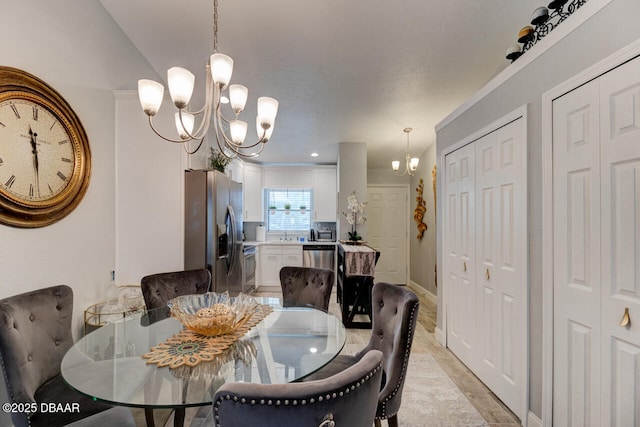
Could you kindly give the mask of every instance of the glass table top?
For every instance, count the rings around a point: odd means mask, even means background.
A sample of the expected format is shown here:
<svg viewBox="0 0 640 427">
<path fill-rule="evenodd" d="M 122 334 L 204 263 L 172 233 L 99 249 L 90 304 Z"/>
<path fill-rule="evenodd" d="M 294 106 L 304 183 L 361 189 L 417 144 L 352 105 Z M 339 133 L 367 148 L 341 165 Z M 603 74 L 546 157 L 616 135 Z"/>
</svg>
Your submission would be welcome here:
<svg viewBox="0 0 640 427">
<path fill-rule="evenodd" d="M 78 391 L 98 400 L 120 405 L 143 407 L 184 407 L 211 404 L 216 390 L 225 382 L 240 381 L 258 383 L 284 383 L 299 380 L 319 369 L 334 358 L 343 349 L 347 333 L 341 321 L 330 313 L 307 307 L 283 307 L 278 298 L 256 298 L 260 303 L 272 306 L 273 311 L 230 347 L 208 361 L 203 361 L 192 367 L 186 365 L 173 369 L 148 362 L 142 355 L 184 330 L 182 324 L 172 317 L 165 317 L 166 308 L 150 311 L 144 315 L 130 317 L 107 324 L 78 340 L 62 359 L 61 372 L 66 382 Z"/>
</svg>

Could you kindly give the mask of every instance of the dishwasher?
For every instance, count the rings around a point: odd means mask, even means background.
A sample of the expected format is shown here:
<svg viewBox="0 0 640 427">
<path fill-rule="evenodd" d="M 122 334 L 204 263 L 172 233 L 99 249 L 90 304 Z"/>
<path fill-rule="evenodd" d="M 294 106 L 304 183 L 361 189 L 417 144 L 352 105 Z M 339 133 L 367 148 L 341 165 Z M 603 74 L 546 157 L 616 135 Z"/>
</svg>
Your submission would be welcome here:
<svg viewBox="0 0 640 427">
<path fill-rule="evenodd" d="M 303 266 L 308 267 L 328 269 L 335 272 L 334 266 L 335 264 L 335 244 L 304 244 L 302 248 L 303 250 Z"/>
</svg>

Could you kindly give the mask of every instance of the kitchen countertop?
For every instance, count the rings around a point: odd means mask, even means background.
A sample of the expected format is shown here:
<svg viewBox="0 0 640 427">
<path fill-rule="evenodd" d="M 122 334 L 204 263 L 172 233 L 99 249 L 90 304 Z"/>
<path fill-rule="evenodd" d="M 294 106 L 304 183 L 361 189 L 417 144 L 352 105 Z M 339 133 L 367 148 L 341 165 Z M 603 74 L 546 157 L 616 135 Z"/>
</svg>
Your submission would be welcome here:
<svg viewBox="0 0 640 427">
<path fill-rule="evenodd" d="M 289 241 L 289 240 L 285 241 L 276 240 L 272 241 L 263 241 L 259 242 L 255 241 L 244 241 L 242 244 L 246 246 L 251 245 L 255 246 L 274 245 L 289 245 L 293 246 L 312 245 L 336 245 L 336 242 L 320 241 L 306 241 L 302 242 L 294 240 Z"/>
</svg>

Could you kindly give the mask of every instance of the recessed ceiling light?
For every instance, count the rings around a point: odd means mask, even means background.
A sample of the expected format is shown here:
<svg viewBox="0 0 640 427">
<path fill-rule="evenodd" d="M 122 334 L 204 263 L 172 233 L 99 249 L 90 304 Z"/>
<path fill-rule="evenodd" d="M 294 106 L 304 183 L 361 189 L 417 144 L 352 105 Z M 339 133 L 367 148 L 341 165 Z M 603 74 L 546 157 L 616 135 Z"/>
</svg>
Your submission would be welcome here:
<svg viewBox="0 0 640 427">
<path fill-rule="evenodd" d="M 311 157 L 318 157 L 318 153 L 317 152 L 313 152 L 312 154 L 311 152 Z"/>
</svg>

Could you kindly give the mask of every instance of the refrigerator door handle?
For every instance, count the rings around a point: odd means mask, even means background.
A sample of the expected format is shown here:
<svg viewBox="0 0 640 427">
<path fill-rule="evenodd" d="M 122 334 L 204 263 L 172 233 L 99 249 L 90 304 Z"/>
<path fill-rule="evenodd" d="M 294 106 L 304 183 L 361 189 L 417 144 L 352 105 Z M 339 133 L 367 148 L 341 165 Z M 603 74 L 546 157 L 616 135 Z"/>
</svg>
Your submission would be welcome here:
<svg viewBox="0 0 640 427">
<path fill-rule="evenodd" d="M 236 240 L 237 238 L 236 233 L 236 229 L 235 214 L 232 206 L 228 205 L 227 209 L 227 213 L 229 217 L 230 221 L 230 232 L 228 233 L 230 236 L 231 247 L 229 260 L 227 264 L 227 274 L 229 277 L 232 273 L 232 267 L 234 264 L 237 255 Z"/>
</svg>

